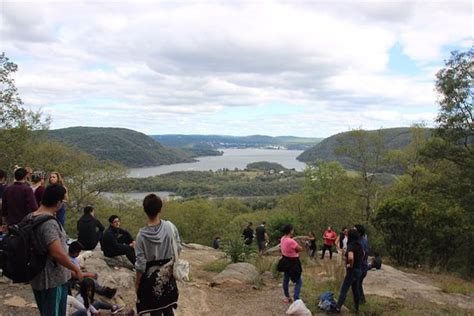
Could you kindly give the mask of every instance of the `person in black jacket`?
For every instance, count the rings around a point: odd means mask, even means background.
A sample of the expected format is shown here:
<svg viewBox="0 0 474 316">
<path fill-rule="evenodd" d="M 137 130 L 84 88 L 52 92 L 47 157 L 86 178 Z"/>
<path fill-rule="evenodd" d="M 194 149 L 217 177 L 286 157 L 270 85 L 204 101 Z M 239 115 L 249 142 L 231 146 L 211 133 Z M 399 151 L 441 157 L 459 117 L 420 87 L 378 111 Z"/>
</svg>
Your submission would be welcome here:
<svg viewBox="0 0 474 316">
<path fill-rule="evenodd" d="M 136 260 L 135 253 L 135 242 L 130 234 L 127 230 L 120 228 L 120 219 L 117 215 L 113 215 L 109 217 L 109 221 L 110 225 L 108 229 L 106 229 L 103 235 L 101 242 L 101 247 L 105 257 L 113 257 L 122 255 L 126 255 L 129 261 L 134 265 Z"/>
<path fill-rule="evenodd" d="M 103 233 L 105 229 L 99 220 L 95 218 L 94 212 L 94 208 L 91 206 L 86 206 L 84 209 L 84 215 L 77 221 L 78 240 L 83 246 L 83 250 L 94 250 L 98 243 L 102 238 Z"/>
</svg>

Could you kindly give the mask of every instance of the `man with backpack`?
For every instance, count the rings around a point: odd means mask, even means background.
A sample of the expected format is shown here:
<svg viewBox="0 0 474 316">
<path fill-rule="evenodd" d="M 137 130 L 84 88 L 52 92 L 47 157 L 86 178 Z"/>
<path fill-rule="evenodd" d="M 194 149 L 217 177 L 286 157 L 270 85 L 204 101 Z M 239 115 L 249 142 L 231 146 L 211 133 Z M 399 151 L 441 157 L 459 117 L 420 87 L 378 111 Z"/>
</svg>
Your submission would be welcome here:
<svg viewBox="0 0 474 316">
<path fill-rule="evenodd" d="M 46 261 L 42 270 L 30 281 L 39 311 L 42 316 L 62 316 L 66 314 L 66 308 L 68 289 L 68 281 L 71 277 L 70 270 L 74 272 L 78 280 L 82 282 L 83 276 L 82 271 L 69 259 L 66 241 L 66 233 L 55 217 L 56 213 L 61 206 L 67 189 L 62 186 L 57 184 L 47 186 L 41 201 L 41 205 L 38 210 L 27 215 L 24 220 L 37 220 L 41 218 L 49 218 L 33 229 L 35 245 L 38 251 L 45 253 Z"/>
</svg>

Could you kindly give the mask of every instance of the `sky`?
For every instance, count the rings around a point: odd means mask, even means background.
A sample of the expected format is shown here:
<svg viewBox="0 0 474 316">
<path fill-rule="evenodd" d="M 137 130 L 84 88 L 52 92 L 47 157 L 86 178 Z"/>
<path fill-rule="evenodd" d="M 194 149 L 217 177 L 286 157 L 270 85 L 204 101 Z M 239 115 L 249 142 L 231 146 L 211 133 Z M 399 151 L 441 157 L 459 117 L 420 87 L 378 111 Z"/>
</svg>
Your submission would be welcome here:
<svg viewBox="0 0 474 316">
<path fill-rule="evenodd" d="M 357 128 L 371 129 L 407 126 L 418 122 L 432 127 L 438 111 L 437 97 L 434 87 L 435 75 L 449 57 L 452 50 L 466 51 L 473 45 L 473 8 L 470 0 L 428 1 L 289 0 L 285 1 L 258 0 L 188 1 L 10 1 L 0 0 L 0 50 L 20 67 L 13 77 L 25 106 L 52 116 L 52 129 L 77 126 L 123 127 L 149 134 L 291 135 L 313 137 L 323 137 Z"/>
</svg>

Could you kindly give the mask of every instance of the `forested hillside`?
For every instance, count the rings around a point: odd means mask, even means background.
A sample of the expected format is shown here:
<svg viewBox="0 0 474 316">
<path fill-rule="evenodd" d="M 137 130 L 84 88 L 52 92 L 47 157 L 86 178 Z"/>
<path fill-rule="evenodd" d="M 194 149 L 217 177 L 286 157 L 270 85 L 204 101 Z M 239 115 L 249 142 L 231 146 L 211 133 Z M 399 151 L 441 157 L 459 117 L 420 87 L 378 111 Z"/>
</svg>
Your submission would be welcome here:
<svg viewBox="0 0 474 316">
<path fill-rule="evenodd" d="M 303 150 L 317 144 L 322 138 L 312 138 L 288 136 L 282 136 L 274 137 L 262 135 L 242 136 L 210 135 L 185 135 L 171 134 L 169 135 L 151 135 L 151 137 L 166 146 L 178 148 L 189 148 L 203 146 L 216 149 L 217 148 L 242 148 L 275 147 L 281 147 L 289 149 L 294 149 Z"/>
<path fill-rule="evenodd" d="M 190 155 L 179 150 L 171 148 L 167 148 L 146 135 L 142 133 L 128 129 L 118 128 L 80 127 L 72 127 L 63 129 L 51 130 L 48 131 L 48 138 L 75 147 L 96 157 L 101 160 L 109 160 L 121 163 L 128 167 L 132 167 L 155 166 L 159 165 L 193 161 Z"/>
<path fill-rule="evenodd" d="M 356 169 L 357 167 L 344 151 L 343 153 L 342 147 L 348 146 L 352 147 L 356 145 L 356 136 L 351 132 L 344 132 L 328 137 L 313 147 L 303 152 L 297 159 L 303 162 L 315 162 L 319 160 L 328 161 L 339 161 L 346 169 Z M 385 153 L 386 152 L 403 149 L 405 147 L 412 141 L 413 135 L 410 128 L 403 127 L 399 128 L 393 128 L 367 131 L 367 135 L 369 138 L 380 137 L 380 145 Z M 385 166 L 381 166 L 379 172 L 388 171 L 397 172 L 398 170 L 392 166 L 389 167 Z M 424 136 L 427 140 L 431 135 L 432 129 L 426 128 L 423 131 Z"/>
</svg>

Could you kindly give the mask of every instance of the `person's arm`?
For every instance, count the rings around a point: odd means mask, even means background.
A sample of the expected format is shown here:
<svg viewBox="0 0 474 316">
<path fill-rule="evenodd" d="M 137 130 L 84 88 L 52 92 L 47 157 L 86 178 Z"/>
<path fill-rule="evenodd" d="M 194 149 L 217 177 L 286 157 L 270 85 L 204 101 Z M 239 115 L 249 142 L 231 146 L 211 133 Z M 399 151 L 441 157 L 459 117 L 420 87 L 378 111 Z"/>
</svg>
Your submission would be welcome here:
<svg viewBox="0 0 474 316">
<path fill-rule="evenodd" d="M 63 251 L 61 243 L 59 239 L 57 239 L 48 245 L 48 253 L 52 258 L 55 262 L 74 272 L 77 280 L 82 282 L 83 276 L 82 271 L 74 264 L 72 262 L 67 254 Z"/>
<path fill-rule="evenodd" d="M 348 254 L 348 258 L 346 266 L 349 268 L 352 268 L 354 263 L 354 253 L 353 251 L 349 251 Z"/>
<path fill-rule="evenodd" d="M 144 250 L 143 240 L 141 238 L 139 233 L 136 237 L 137 241 L 135 249 L 136 262 L 135 263 L 136 275 L 135 288 L 137 292 L 138 290 L 142 275 L 145 271 L 146 265 L 146 258 Z"/>
<path fill-rule="evenodd" d="M 66 186 L 64 186 L 65 190 L 66 190 L 65 195 L 63 199 L 63 202 L 68 202 L 69 198 L 68 194 L 68 190 Z"/>
<path fill-rule="evenodd" d="M 98 227 L 100 232 L 102 232 L 106 229 L 105 228 L 102 224 L 97 218 L 96 221 L 97 227 Z"/>
<path fill-rule="evenodd" d="M 138 293 L 138 291 L 140 283 L 143 273 L 137 270 L 136 272 L 136 276 L 135 289 L 136 293 Z"/>
<path fill-rule="evenodd" d="M 303 251 L 303 249 L 299 244 L 298 242 L 294 241 L 296 245 L 295 247 L 295 251 L 298 253 Z"/>
</svg>

